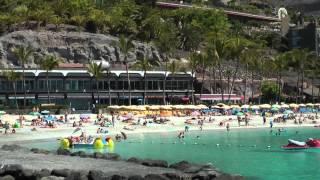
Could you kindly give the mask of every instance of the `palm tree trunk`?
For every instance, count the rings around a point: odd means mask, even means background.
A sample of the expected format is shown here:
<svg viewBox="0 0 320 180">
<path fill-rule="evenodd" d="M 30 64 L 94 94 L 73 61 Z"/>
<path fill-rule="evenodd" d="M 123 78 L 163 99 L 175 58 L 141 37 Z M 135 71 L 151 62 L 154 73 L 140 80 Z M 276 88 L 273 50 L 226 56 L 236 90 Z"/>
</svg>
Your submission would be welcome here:
<svg viewBox="0 0 320 180">
<path fill-rule="evenodd" d="M 23 84 L 24 98 L 24 109 L 26 106 L 26 94 L 25 81 L 25 70 L 24 63 L 22 64 L 23 68 L 23 77 L 22 75 L 23 80 Z"/>
<path fill-rule="evenodd" d="M 128 87 L 129 97 L 128 102 L 129 100 L 129 106 L 131 106 L 131 86 L 129 74 L 128 64 L 125 60 L 126 64 L 125 65 L 127 76 Z"/>
<path fill-rule="evenodd" d="M 97 78 L 96 81 L 96 87 L 98 98 L 98 104 L 100 104 L 100 95 L 99 86 L 99 82 Z"/>
<path fill-rule="evenodd" d="M 244 104 L 246 104 L 246 98 L 247 84 L 247 78 L 248 74 L 247 76 L 248 72 L 248 65 L 246 62 L 246 68 L 245 72 L 246 70 L 245 75 L 244 82 L 245 80 L 244 94 Z"/>
<path fill-rule="evenodd" d="M 231 86 L 229 90 L 228 101 L 229 103 L 230 101 L 231 95 L 233 92 L 233 91 L 235 80 L 236 79 L 240 64 L 240 62 L 239 57 L 236 64 L 236 68 L 232 78 Z"/>
<path fill-rule="evenodd" d="M 204 86 L 204 82 L 205 84 L 204 80 L 205 76 L 205 68 L 203 64 L 202 75 L 202 81 L 201 79 L 202 82 L 200 94 L 200 100 L 202 97 Z"/>
<path fill-rule="evenodd" d="M 167 74 L 167 67 L 168 69 L 167 65 L 168 67 L 167 60 L 165 60 L 165 76 L 163 82 L 163 104 L 166 105 L 166 88 Z"/>
<path fill-rule="evenodd" d="M 213 68 L 213 79 L 214 83 L 213 81 L 214 86 L 213 84 L 214 88 L 213 91 L 215 95 L 217 92 L 217 88 L 216 75 L 216 71 L 215 70 L 217 69 Z"/>
<path fill-rule="evenodd" d="M 194 90 L 194 70 L 192 70 L 192 77 L 191 88 L 191 92 L 192 104 L 195 104 Z"/>
<path fill-rule="evenodd" d="M 220 61 L 218 65 L 219 71 L 219 75 L 220 83 L 221 93 L 222 103 L 224 100 L 224 90 L 223 86 L 222 73 L 221 65 Z"/>
<path fill-rule="evenodd" d="M 314 105 L 314 76 L 312 76 L 312 102 Z"/>
<path fill-rule="evenodd" d="M 14 94 L 15 98 L 15 103 L 17 111 L 19 111 L 19 106 L 17 100 L 16 86 L 16 82 L 13 82 L 12 86 L 13 85 Z"/>
<path fill-rule="evenodd" d="M 254 73 L 252 70 L 251 75 L 251 100 L 253 104 L 254 96 Z"/>
<path fill-rule="evenodd" d="M 50 72 L 47 71 L 46 75 L 47 81 L 46 85 L 47 83 L 47 99 L 49 104 L 51 104 L 50 95 L 49 83 L 48 74 Z"/>
<path fill-rule="evenodd" d="M 301 87 L 300 96 L 299 100 L 300 98 L 300 103 L 304 101 L 304 97 L 303 99 L 304 95 L 304 69 L 302 69 L 301 78 Z"/>
<path fill-rule="evenodd" d="M 280 87 L 281 89 L 280 80 L 280 72 L 278 72 L 277 79 L 277 87 L 278 85 L 277 94 L 276 100 L 279 104 L 280 102 Z"/>
<path fill-rule="evenodd" d="M 143 102 L 144 106 L 146 103 L 146 99 L 147 95 L 146 97 L 147 93 L 147 86 L 146 75 L 146 71 L 144 71 L 144 97 Z"/>
<path fill-rule="evenodd" d="M 108 77 L 107 76 L 108 80 L 108 94 L 109 102 L 109 106 L 113 105 L 112 104 L 111 99 L 111 91 L 110 93 L 111 89 L 110 85 L 111 87 L 110 80 L 110 72 L 107 73 Z"/>
<path fill-rule="evenodd" d="M 297 87 L 296 94 L 296 98 L 295 96 L 296 102 L 297 103 L 298 103 L 299 89 L 299 83 L 300 77 L 300 73 L 298 72 L 297 78 L 296 89 Z"/>
</svg>

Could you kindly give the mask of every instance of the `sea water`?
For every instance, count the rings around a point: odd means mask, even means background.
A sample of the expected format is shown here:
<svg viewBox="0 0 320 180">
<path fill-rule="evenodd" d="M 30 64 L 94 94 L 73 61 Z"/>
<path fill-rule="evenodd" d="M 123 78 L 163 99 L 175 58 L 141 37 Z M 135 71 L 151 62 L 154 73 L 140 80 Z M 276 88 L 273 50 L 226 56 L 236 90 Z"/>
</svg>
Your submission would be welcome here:
<svg viewBox="0 0 320 180">
<path fill-rule="evenodd" d="M 285 150 L 281 149 L 281 145 L 286 145 L 288 138 L 303 141 L 310 137 L 320 138 L 320 128 L 289 128 L 277 135 L 277 128 L 270 132 L 270 129 L 242 129 L 240 130 L 232 129 L 228 133 L 226 130 L 198 131 L 191 131 L 186 133 L 184 139 L 177 138 L 178 132 L 174 133 L 157 133 L 139 134 L 129 135 L 127 141 L 117 142 L 114 149 L 106 149 L 105 151 L 113 152 L 119 154 L 124 158 L 136 157 L 166 160 L 170 163 L 185 160 L 196 163 L 210 163 L 222 171 L 228 173 L 241 175 L 246 177 L 246 179 L 281 180 L 293 180 L 297 179 L 313 180 L 320 179 L 320 149 L 296 150 Z M 24 144 L 29 147 L 45 148 L 51 150 L 55 150 L 58 146 L 58 142 L 53 140 L 47 140 L 49 141 L 32 142 Z M 93 152 L 93 149 L 79 149 L 89 152 Z"/>
</svg>

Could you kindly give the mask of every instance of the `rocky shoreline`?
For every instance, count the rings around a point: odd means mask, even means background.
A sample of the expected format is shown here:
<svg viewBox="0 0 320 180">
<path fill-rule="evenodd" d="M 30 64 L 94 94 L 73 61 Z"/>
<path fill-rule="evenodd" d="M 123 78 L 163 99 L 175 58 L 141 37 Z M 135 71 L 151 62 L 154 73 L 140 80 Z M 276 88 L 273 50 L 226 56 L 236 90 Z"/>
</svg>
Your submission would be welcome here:
<svg viewBox="0 0 320 180">
<path fill-rule="evenodd" d="M 0 150 L 0 180 L 21 180 L 56 180 L 60 179 L 73 180 L 105 180 L 109 179 L 116 180 L 120 179 L 137 180 L 144 179 L 148 180 L 185 179 L 194 179 L 205 180 L 209 179 L 226 180 L 232 180 L 245 179 L 240 176 L 234 176 L 217 171 L 212 165 L 207 165 L 195 164 L 184 161 L 169 165 L 168 162 L 161 160 L 141 159 L 133 157 L 126 160 L 122 159 L 118 154 L 112 153 L 102 153 L 96 152 L 92 154 L 88 154 L 82 151 L 74 152 L 70 152 L 69 150 L 59 149 L 55 152 L 35 148 L 29 149 L 16 145 L 3 145 Z"/>
</svg>

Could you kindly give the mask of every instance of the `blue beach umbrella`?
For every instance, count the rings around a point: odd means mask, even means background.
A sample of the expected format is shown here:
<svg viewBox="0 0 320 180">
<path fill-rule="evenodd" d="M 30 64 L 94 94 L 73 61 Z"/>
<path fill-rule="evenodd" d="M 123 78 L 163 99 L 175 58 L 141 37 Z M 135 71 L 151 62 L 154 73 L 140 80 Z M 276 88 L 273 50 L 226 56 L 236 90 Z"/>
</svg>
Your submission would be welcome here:
<svg viewBox="0 0 320 180">
<path fill-rule="evenodd" d="M 284 114 L 293 114 L 294 112 L 290 110 L 286 110 L 285 112 L 284 110 Z"/>
</svg>

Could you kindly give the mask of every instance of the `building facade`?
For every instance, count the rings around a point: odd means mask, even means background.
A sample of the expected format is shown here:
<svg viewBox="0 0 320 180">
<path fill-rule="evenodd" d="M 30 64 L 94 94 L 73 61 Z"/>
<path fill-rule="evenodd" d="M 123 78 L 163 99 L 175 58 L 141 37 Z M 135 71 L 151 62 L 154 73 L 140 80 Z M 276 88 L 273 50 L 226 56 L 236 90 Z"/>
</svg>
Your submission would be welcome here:
<svg viewBox="0 0 320 180">
<path fill-rule="evenodd" d="M 83 70 L 54 70 L 48 73 L 50 98 L 50 102 L 59 105 L 66 105 L 78 109 L 89 109 L 94 104 L 112 104 L 123 105 L 128 104 L 129 94 L 126 71 L 112 71 L 109 73 L 104 73 L 102 78 L 98 80 L 98 88 L 95 78 L 90 75 L 84 68 Z M 146 73 L 146 96 L 144 97 L 144 73 L 141 71 L 129 71 L 132 104 L 142 104 L 144 98 L 148 104 L 162 104 L 164 95 L 163 90 L 165 86 L 165 97 L 168 103 L 187 103 L 190 98 L 192 90 L 191 89 L 192 77 L 190 73 L 178 73 L 174 75 L 167 74 L 163 71 L 151 71 Z M 4 76 L 0 75 L 0 103 L 4 106 L 14 106 L 16 97 L 19 105 L 23 105 L 25 96 L 28 107 L 39 104 L 48 103 L 47 72 L 40 70 L 25 70 L 25 77 L 26 96 L 24 94 L 22 79 L 16 82 L 16 96 L 13 90 L 13 83 L 7 80 Z M 15 71 L 22 73 L 22 70 Z"/>
</svg>

